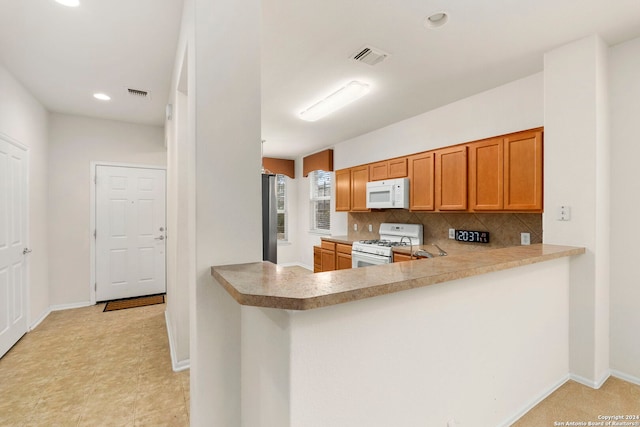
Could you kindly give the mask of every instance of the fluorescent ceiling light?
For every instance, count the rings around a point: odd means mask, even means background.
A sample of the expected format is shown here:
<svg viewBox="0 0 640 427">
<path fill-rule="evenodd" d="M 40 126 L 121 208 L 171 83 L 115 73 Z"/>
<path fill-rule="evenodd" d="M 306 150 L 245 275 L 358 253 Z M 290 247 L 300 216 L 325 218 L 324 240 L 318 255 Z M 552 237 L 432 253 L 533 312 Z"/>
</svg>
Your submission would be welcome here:
<svg viewBox="0 0 640 427">
<path fill-rule="evenodd" d="M 77 7 L 80 5 L 80 1 L 78 0 L 54 0 L 58 3 L 65 6 L 70 7 Z"/>
<path fill-rule="evenodd" d="M 319 101 L 300 113 L 300 118 L 307 121 L 315 121 L 339 109 L 356 100 L 369 92 L 370 86 L 367 84 L 356 81 L 353 81 Z"/>
<path fill-rule="evenodd" d="M 93 95 L 96 99 L 104 101 L 108 101 L 112 98 L 111 97 L 103 93 L 96 93 Z"/>
</svg>

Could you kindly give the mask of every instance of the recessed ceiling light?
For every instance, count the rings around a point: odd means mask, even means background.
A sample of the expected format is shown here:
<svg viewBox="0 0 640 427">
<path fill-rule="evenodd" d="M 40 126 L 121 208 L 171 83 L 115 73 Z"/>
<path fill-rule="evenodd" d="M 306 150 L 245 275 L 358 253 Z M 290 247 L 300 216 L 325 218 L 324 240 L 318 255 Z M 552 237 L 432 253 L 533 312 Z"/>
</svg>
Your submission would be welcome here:
<svg viewBox="0 0 640 427">
<path fill-rule="evenodd" d="M 426 17 L 424 23 L 425 27 L 430 28 L 438 28 L 446 24 L 448 21 L 449 15 L 445 12 L 438 12 Z"/>
<path fill-rule="evenodd" d="M 93 95 L 96 99 L 104 101 L 108 101 L 112 98 L 111 97 L 103 93 L 96 93 Z"/>
<path fill-rule="evenodd" d="M 343 107 L 368 93 L 370 89 L 370 85 L 357 81 L 351 81 L 351 82 L 307 108 L 299 114 L 300 118 L 304 120 L 313 122 Z"/>
<path fill-rule="evenodd" d="M 77 7 L 80 5 L 80 1 L 78 0 L 54 0 L 58 3 L 65 6 L 70 7 Z"/>
</svg>

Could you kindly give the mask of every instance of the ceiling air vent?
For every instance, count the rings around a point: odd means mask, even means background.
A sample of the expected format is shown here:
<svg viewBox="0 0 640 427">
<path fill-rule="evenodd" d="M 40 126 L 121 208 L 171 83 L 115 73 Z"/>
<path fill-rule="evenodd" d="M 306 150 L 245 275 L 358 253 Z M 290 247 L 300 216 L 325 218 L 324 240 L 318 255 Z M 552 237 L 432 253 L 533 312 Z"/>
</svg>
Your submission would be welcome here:
<svg viewBox="0 0 640 427">
<path fill-rule="evenodd" d="M 137 98 L 144 99 L 150 99 L 150 96 L 148 91 L 141 90 L 139 89 L 127 88 L 127 91 L 129 95 Z"/>
<path fill-rule="evenodd" d="M 390 55 L 378 49 L 370 46 L 366 46 L 350 56 L 350 59 L 367 64 L 371 66 L 375 65 L 381 62 L 386 59 Z"/>
</svg>

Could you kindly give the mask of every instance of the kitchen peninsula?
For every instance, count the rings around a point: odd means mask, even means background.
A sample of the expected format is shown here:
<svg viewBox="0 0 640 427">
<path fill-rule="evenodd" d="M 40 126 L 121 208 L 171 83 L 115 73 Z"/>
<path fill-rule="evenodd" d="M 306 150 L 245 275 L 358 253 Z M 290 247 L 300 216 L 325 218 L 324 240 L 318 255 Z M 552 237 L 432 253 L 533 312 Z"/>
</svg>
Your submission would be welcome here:
<svg viewBox="0 0 640 427">
<path fill-rule="evenodd" d="M 568 295 L 571 258 L 585 252 L 583 248 L 539 244 L 464 253 L 453 256 L 314 274 L 291 271 L 266 262 L 212 267 L 212 275 L 229 293 L 228 304 L 241 304 L 241 325 L 243 385 L 243 404 L 250 408 L 245 425 L 258 426 L 276 425 L 281 426 L 444 426 L 453 418 L 461 425 L 508 425 L 548 392 L 568 379 Z M 532 403 L 522 408 L 522 402 Z"/>
</svg>

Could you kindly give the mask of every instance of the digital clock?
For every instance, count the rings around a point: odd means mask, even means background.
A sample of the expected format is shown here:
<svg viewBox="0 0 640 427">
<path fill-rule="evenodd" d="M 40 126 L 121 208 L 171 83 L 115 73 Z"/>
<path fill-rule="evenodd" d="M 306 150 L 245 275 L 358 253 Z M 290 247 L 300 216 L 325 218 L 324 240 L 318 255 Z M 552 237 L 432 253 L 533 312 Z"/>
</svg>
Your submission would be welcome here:
<svg viewBox="0 0 640 427">
<path fill-rule="evenodd" d="M 455 230 L 455 240 L 457 241 L 473 243 L 490 243 L 490 233 L 486 231 L 459 230 Z"/>
</svg>

